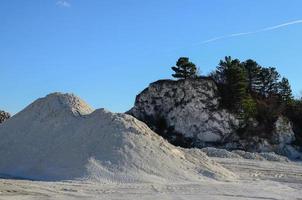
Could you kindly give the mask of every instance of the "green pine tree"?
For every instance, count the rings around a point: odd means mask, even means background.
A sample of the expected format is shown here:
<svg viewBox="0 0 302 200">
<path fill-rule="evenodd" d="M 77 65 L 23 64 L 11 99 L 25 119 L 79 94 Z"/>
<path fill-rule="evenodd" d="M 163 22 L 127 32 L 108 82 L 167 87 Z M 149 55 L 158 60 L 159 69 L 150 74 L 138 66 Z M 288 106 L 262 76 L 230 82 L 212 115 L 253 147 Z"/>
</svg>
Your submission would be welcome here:
<svg viewBox="0 0 302 200">
<path fill-rule="evenodd" d="M 250 59 L 247 59 L 243 64 L 244 67 L 247 74 L 248 90 L 249 93 L 254 92 L 258 92 L 261 85 L 260 75 L 262 67 L 255 61 Z"/>
<path fill-rule="evenodd" d="M 287 103 L 288 105 L 293 99 L 293 97 L 291 87 L 287 78 L 282 78 L 282 79 L 278 86 L 278 92 L 283 102 Z"/>
<path fill-rule="evenodd" d="M 257 105 L 255 101 L 252 97 L 252 96 L 248 94 L 245 98 L 243 98 L 241 102 L 242 108 L 242 118 L 243 118 L 247 121 L 250 119 L 248 118 L 252 118 L 256 117 L 257 113 Z"/>
<path fill-rule="evenodd" d="M 260 94 L 265 97 L 269 97 L 270 96 L 278 93 L 278 90 L 280 74 L 277 72 L 276 68 L 272 67 L 268 67 L 270 68 L 263 68 L 261 69 L 261 73 L 259 74 L 260 82 L 261 82 L 259 90 Z"/>
<path fill-rule="evenodd" d="M 189 61 L 189 58 L 185 57 L 180 57 L 177 62 L 175 67 L 174 65 L 172 68 L 172 70 L 176 73 L 171 75 L 174 76 L 172 77 L 180 79 L 195 78 L 197 77 L 197 69 L 195 64 Z"/>
<path fill-rule="evenodd" d="M 246 75 L 244 70 L 240 64 L 241 63 L 236 63 L 230 67 L 227 71 L 226 75 L 227 79 L 227 83 L 228 85 L 230 98 L 229 99 L 230 102 L 229 103 L 234 109 L 238 110 L 242 108 L 242 102 L 245 98 L 247 94 L 247 86 Z"/>
<path fill-rule="evenodd" d="M 222 60 L 221 60 L 215 72 L 212 73 L 211 77 L 219 84 L 221 92 L 222 92 L 222 102 L 225 107 L 234 111 L 237 111 L 242 110 L 242 102 L 245 98 L 247 95 L 247 82 L 246 73 L 244 67 L 243 67 L 241 62 L 237 59 L 233 59 L 229 56 Z"/>
</svg>

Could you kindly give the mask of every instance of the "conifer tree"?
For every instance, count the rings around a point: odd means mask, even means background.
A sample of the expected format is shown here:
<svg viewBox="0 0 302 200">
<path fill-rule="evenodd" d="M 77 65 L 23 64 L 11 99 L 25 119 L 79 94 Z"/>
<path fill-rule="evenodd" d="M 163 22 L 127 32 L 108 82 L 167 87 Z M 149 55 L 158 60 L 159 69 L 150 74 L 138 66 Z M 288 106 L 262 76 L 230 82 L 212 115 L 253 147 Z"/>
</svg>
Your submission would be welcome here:
<svg viewBox="0 0 302 200">
<path fill-rule="evenodd" d="M 293 97 L 291 88 L 289 82 L 287 78 L 282 78 L 282 79 L 278 86 L 278 90 L 279 90 L 278 92 L 281 98 L 284 102 L 288 104 L 289 103 L 292 101 Z"/>
<path fill-rule="evenodd" d="M 248 118 L 252 118 L 256 117 L 257 113 L 257 105 L 255 101 L 252 97 L 251 95 L 247 94 L 247 96 L 243 99 L 241 103 L 242 105 L 242 117 L 247 121 L 250 119 Z"/>
<path fill-rule="evenodd" d="M 172 68 L 172 70 L 176 73 L 171 75 L 174 76 L 172 77 L 180 79 L 195 78 L 197 77 L 197 69 L 195 64 L 189 61 L 189 58 L 185 57 L 180 57 L 177 62 L 175 67 L 174 65 Z"/>
<path fill-rule="evenodd" d="M 256 61 L 249 59 L 243 63 L 243 65 L 247 74 L 248 90 L 249 93 L 254 92 L 259 92 L 259 89 L 261 84 L 260 75 L 261 71 L 261 67 Z"/>
<path fill-rule="evenodd" d="M 259 74 L 260 82 L 261 82 L 259 92 L 260 90 L 260 94 L 265 97 L 268 97 L 273 94 L 277 94 L 278 92 L 278 87 L 280 75 L 276 70 L 276 68 L 272 67 L 268 67 L 270 68 L 263 68 L 261 69 L 261 73 Z"/>
<path fill-rule="evenodd" d="M 218 66 L 216 71 L 211 75 L 214 80 L 219 84 L 222 89 L 223 103 L 227 108 L 237 111 L 242 108 L 242 102 L 247 95 L 247 83 L 246 74 L 244 69 L 241 63 L 238 59 L 234 59 L 234 60 L 229 56 L 224 58 L 226 59 L 220 61 L 219 66 Z"/>
<path fill-rule="evenodd" d="M 247 94 L 247 83 L 246 79 L 245 72 L 240 63 L 241 62 L 236 63 L 236 62 L 226 71 L 227 82 L 230 94 L 229 95 L 229 104 L 232 105 L 233 105 L 234 109 L 238 109 L 237 110 L 242 108 L 242 103 L 245 98 Z"/>
<path fill-rule="evenodd" d="M 214 72 L 213 72 L 209 75 L 217 82 L 215 83 L 222 84 L 227 84 L 227 78 L 226 74 L 229 68 L 236 63 L 241 62 L 238 60 L 234 60 L 230 57 L 232 56 L 227 56 L 223 59 L 225 60 L 220 60 L 219 64 Z"/>
</svg>

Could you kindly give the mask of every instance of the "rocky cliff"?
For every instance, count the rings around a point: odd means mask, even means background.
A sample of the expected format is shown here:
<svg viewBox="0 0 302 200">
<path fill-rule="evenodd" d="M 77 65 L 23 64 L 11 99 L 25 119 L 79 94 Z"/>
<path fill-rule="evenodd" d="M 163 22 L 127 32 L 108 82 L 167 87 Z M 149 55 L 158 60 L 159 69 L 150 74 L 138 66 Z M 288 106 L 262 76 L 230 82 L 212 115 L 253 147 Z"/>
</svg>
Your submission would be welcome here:
<svg viewBox="0 0 302 200">
<path fill-rule="evenodd" d="M 128 113 L 145 122 L 153 129 L 159 133 L 169 138 L 172 142 L 177 140 L 177 138 L 182 137 L 186 140 L 185 145 L 190 141 L 196 145 L 200 142 L 217 143 L 228 141 L 238 127 L 239 123 L 235 116 L 226 110 L 222 109 L 219 109 L 219 102 L 220 98 L 218 92 L 216 84 L 210 79 L 190 79 L 176 81 L 170 80 L 162 80 L 153 83 L 136 97 L 135 105 Z"/>
<path fill-rule="evenodd" d="M 295 147 L 290 146 L 295 139 L 291 124 L 286 117 L 280 116 L 275 123 L 273 133 L 264 133 L 271 136 L 263 138 L 256 136 L 242 137 L 238 131 L 242 125 L 240 121 L 239 117 L 225 109 L 221 109 L 220 102 L 221 98 L 215 82 L 209 78 L 199 78 L 197 79 L 188 79 L 175 81 L 173 80 L 162 80 L 152 83 L 136 97 L 135 104 L 133 108 L 127 113 L 146 123 L 155 131 L 170 141 L 171 143 L 185 147 L 201 147 L 212 146 L 230 149 L 241 149 L 249 151 L 265 152 L 271 151 L 283 154 L 287 154 L 291 157 L 300 157 Z M 254 125 L 257 126 L 257 121 Z"/>
</svg>

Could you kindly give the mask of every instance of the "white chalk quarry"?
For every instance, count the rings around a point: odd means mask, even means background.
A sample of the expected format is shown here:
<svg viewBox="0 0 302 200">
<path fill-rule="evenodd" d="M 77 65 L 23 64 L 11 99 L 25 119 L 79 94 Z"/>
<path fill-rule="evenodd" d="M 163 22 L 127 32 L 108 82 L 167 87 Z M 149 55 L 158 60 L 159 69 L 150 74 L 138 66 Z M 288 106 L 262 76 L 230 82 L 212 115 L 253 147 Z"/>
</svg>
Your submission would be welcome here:
<svg viewBox="0 0 302 200">
<path fill-rule="evenodd" d="M 143 123 L 128 115 L 112 113 L 103 109 L 94 110 L 82 100 L 75 96 L 70 94 L 53 93 L 36 101 L 4 123 L 0 125 L 0 175 L 6 176 L 38 180 L 73 180 L 77 179 L 94 180 L 101 182 L 140 182 L 198 181 L 210 178 L 223 179 L 234 179 L 235 175 L 210 159 L 199 150 L 183 150 L 172 145 L 152 131 Z"/>
</svg>

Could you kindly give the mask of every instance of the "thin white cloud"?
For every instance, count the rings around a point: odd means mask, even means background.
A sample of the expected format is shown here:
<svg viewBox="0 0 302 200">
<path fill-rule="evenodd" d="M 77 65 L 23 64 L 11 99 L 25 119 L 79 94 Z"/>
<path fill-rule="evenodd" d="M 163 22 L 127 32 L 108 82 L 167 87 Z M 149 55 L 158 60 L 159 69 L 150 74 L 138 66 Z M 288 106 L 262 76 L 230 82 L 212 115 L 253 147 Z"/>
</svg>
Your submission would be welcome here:
<svg viewBox="0 0 302 200">
<path fill-rule="evenodd" d="M 64 0 L 60 0 L 56 2 L 56 5 L 60 7 L 68 8 L 72 6 L 71 5 L 68 1 Z"/>
<path fill-rule="evenodd" d="M 235 33 L 227 35 L 216 37 L 206 40 L 203 41 L 199 43 L 194 45 L 195 46 L 196 46 L 209 43 L 220 40 L 236 37 L 247 35 L 255 34 L 258 33 L 270 31 L 278 29 L 289 26 L 297 24 L 301 24 L 302 23 L 302 19 L 298 20 L 292 21 L 289 22 L 277 25 L 268 27 L 261 29 L 253 31 L 237 33 Z"/>
</svg>

